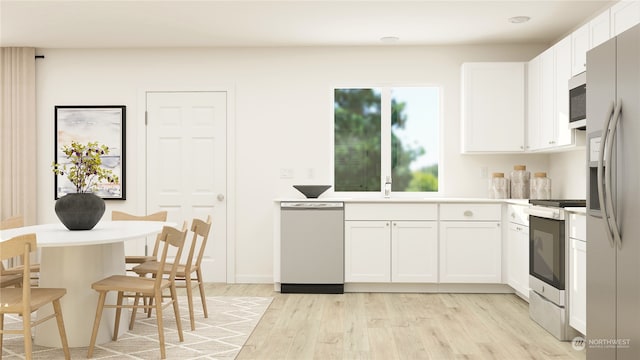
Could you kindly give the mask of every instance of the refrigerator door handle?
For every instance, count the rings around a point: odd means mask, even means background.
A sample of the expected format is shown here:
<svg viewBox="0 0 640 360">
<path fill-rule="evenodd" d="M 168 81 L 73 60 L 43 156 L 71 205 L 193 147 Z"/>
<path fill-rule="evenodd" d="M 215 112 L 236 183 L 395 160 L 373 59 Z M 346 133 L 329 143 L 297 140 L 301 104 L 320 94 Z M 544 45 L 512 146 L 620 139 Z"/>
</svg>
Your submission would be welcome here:
<svg viewBox="0 0 640 360">
<path fill-rule="evenodd" d="M 606 152 L 608 156 L 607 163 L 608 165 L 605 169 L 605 176 L 606 184 L 605 189 L 606 195 L 607 219 L 615 242 L 621 249 L 622 243 L 620 233 L 617 222 L 616 213 L 611 184 L 614 179 L 612 178 L 613 145 L 622 109 L 622 104 L 621 99 L 618 99 L 614 114 L 608 128 L 608 133 L 607 148 Z"/>
<path fill-rule="evenodd" d="M 607 237 L 610 243 L 611 247 L 615 247 L 614 238 L 609 220 L 609 216 L 607 212 L 608 208 L 605 201 L 605 186 L 604 182 L 605 174 L 604 164 L 605 150 L 605 146 L 608 141 L 609 135 L 609 128 L 612 118 L 615 113 L 614 109 L 616 106 L 615 101 L 612 101 L 607 112 L 607 119 L 604 128 L 604 132 L 601 138 L 598 157 L 597 172 L 597 183 L 599 204 L 601 205 L 602 216 L 606 229 Z M 609 166 L 607 162 L 607 169 Z"/>
</svg>

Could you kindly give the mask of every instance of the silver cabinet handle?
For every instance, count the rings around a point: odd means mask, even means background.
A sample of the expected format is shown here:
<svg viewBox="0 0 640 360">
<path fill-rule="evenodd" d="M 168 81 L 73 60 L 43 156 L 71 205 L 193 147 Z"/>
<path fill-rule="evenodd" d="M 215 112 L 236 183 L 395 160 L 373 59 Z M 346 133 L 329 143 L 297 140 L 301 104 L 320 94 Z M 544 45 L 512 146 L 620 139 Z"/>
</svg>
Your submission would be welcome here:
<svg viewBox="0 0 640 360">
<path fill-rule="evenodd" d="M 223 194 L 218 194 L 217 196 L 217 200 L 220 201 L 224 201 L 225 197 Z"/>
<path fill-rule="evenodd" d="M 463 215 L 467 217 L 469 217 L 473 216 L 473 212 L 471 210 L 468 210 L 464 211 Z"/>
</svg>

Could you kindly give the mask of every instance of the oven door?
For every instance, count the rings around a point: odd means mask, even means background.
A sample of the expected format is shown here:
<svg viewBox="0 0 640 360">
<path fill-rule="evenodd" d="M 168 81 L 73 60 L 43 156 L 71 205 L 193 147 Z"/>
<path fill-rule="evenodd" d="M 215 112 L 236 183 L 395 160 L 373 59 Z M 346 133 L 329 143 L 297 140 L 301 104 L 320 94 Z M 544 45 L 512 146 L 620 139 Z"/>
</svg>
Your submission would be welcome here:
<svg viewBox="0 0 640 360">
<path fill-rule="evenodd" d="M 551 219 L 532 215 L 528 218 L 530 222 L 529 233 L 530 257 L 530 275 L 554 287 L 559 290 L 565 290 L 565 229 L 564 220 Z"/>
</svg>

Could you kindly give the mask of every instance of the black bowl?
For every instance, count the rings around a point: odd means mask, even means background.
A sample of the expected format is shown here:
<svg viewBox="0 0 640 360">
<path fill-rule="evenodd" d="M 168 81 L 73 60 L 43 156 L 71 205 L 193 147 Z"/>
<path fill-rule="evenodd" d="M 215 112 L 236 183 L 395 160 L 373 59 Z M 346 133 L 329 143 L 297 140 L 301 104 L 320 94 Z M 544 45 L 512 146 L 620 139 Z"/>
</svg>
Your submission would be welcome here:
<svg viewBox="0 0 640 360">
<path fill-rule="evenodd" d="M 294 185 L 292 186 L 306 196 L 306 198 L 317 198 L 328 189 L 332 186 L 330 185 Z"/>
</svg>

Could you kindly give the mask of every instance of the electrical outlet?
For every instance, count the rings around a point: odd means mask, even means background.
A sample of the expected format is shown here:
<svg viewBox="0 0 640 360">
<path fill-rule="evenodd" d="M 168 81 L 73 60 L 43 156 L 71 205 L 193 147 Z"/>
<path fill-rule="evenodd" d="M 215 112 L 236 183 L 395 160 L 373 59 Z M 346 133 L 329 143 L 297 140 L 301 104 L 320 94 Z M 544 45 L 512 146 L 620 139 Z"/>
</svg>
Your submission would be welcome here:
<svg viewBox="0 0 640 360">
<path fill-rule="evenodd" d="M 484 179 L 488 178 L 488 167 L 486 166 L 482 166 L 480 170 L 480 177 Z"/>
<path fill-rule="evenodd" d="M 280 171 L 280 178 L 283 179 L 293 179 L 294 175 L 293 169 L 289 168 L 281 168 Z"/>
</svg>

